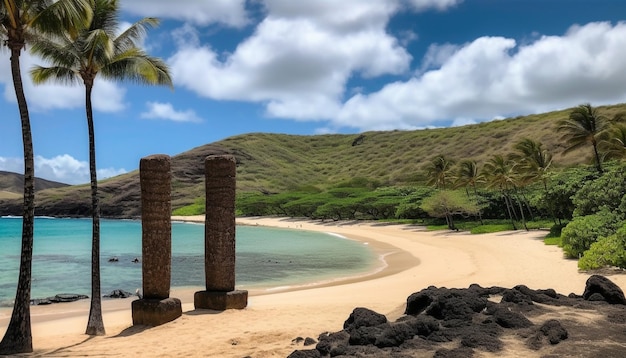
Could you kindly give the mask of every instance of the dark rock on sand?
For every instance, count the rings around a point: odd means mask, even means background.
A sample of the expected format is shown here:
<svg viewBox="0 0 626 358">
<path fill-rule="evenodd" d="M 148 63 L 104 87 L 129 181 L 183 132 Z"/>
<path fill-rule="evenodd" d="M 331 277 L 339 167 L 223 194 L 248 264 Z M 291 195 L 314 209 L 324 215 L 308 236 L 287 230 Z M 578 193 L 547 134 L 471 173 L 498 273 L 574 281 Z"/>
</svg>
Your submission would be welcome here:
<svg viewBox="0 0 626 358">
<path fill-rule="evenodd" d="M 527 344 L 531 349 L 537 350 L 543 347 L 546 343 L 550 343 L 551 345 L 555 345 L 568 338 L 568 332 L 562 325 L 560 321 L 553 319 L 547 321 L 539 328 L 535 334 L 528 339 Z"/>
<path fill-rule="evenodd" d="M 497 324 L 504 328 L 524 328 L 532 326 L 533 324 L 530 320 L 520 313 L 512 311 L 506 307 L 501 307 L 496 309 L 493 315 Z"/>
<path fill-rule="evenodd" d="M 475 284 L 466 289 L 439 288 L 431 286 L 407 297 L 405 315 L 391 323 L 384 315 L 363 307 L 355 308 L 344 323 L 344 329 L 338 332 L 321 334 L 315 350 L 294 351 L 289 357 L 469 357 L 486 352 L 497 354 L 505 348 L 505 342 L 518 341 L 522 347 L 527 347 L 526 355 L 539 354 L 546 357 L 564 357 L 569 356 L 592 357 L 599 356 L 612 357 L 623 356 L 623 348 L 626 344 L 626 307 L 621 289 L 603 276 L 593 276 L 588 280 L 583 296 L 572 294 L 565 296 L 552 289 L 533 290 L 521 284 L 510 289 L 499 287 L 483 288 Z M 598 319 L 588 319 L 587 315 L 594 315 Z"/>
<path fill-rule="evenodd" d="M 348 318 L 344 323 L 343 328 L 348 329 L 362 327 L 371 327 L 380 325 L 387 322 L 387 318 L 383 315 L 375 312 L 366 308 L 358 307 L 360 308 L 355 308 Z"/>
<path fill-rule="evenodd" d="M 598 294 L 607 302 L 611 304 L 619 304 L 626 305 L 626 299 L 622 290 L 610 280 L 603 276 L 597 275 L 592 275 L 586 282 L 585 290 L 582 297 L 587 300 L 599 300 Z"/>
<path fill-rule="evenodd" d="M 315 349 L 310 349 L 312 350 L 297 350 L 291 353 L 288 357 L 289 358 L 317 358 L 321 357 L 321 355 L 319 351 Z"/>
<path fill-rule="evenodd" d="M 113 290 L 110 294 L 106 295 L 103 296 L 106 298 L 128 298 L 132 296 L 134 296 L 134 294 L 130 293 L 130 292 L 119 289 L 115 289 L 117 290 Z"/>
</svg>

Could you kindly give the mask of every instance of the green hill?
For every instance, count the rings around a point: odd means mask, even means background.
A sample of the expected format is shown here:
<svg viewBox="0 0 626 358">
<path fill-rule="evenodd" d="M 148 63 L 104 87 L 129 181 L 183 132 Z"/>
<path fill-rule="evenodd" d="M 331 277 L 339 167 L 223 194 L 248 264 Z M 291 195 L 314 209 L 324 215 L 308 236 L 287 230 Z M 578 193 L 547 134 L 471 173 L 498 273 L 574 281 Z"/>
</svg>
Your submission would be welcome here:
<svg viewBox="0 0 626 358">
<path fill-rule="evenodd" d="M 3 171 L 0 171 L 0 200 L 5 199 L 16 199 L 20 200 L 23 196 L 23 192 L 24 180 L 23 175 L 15 173 Z M 61 183 L 38 178 L 35 178 L 35 191 L 39 191 L 52 188 L 58 188 L 67 187 L 68 184 Z"/>
<path fill-rule="evenodd" d="M 567 118 L 572 109 L 513 118 L 459 127 L 410 131 L 376 131 L 345 135 L 314 135 L 310 136 L 258 133 L 240 135 L 195 148 L 172 157 L 172 197 L 174 209 L 187 205 L 204 196 L 204 158 L 209 155 L 230 154 L 237 158 L 237 191 L 252 191 L 275 193 L 309 185 L 324 188 L 351 178 L 362 177 L 378 181 L 387 186 L 411 185 L 423 182 L 423 165 L 436 155 L 443 154 L 456 160 L 473 159 L 481 163 L 494 154 L 505 154 L 518 141 L 526 137 L 541 141 L 545 147 L 553 153 L 555 167 L 565 167 L 590 162 L 592 150 L 581 150 L 563 154 L 564 145 L 556 131 L 558 120 Z M 103 217 L 136 217 L 140 215 L 140 196 L 138 170 L 99 182 Z M 43 190 L 37 194 L 36 215 L 75 216 L 89 216 L 89 184 Z M 21 201 L 0 196 L 0 215 L 18 215 L 21 210 Z M 626 104 L 599 107 L 600 113 L 609 116 L 626 111 Z"/>
</svg>

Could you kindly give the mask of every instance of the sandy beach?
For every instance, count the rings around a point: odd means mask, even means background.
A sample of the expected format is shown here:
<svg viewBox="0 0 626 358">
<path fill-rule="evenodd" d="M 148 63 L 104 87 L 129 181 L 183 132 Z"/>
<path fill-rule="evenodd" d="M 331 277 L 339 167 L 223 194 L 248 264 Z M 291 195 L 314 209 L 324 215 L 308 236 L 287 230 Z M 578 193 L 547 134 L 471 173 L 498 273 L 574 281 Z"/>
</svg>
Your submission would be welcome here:
<svg viewBox="0 0 626 358">
<path fill-rule="evenodd" d="M 333 222 L 305 221 L 277 218 L 237 218 L 238 224 L 279 227 L 335 233 L 368 245 L 379 254 L 381 261 L 376 271 L 366 275 L 283 290 L 251 291 L 247 309 L 217 312 L 193 309 L 193 288 L 172 291 L 170 295 L 183 301 L 183 316 L 173 322 L 154 328 L 132 326 L 130 306 L 132 299 L 103 301 L 104 317 L 107 336 L 93 338 L 84 335 L 89 305 L 89 301 L 32 307 L 34 356 L 146 356 L 268 357 L 285 357 L 294 350 L 304 348 L 291 342 L 297 337 L 317 337 L 321 332 L 341 330 L 344 322 L 355 307 L 366 307 L 395 319 L 402 315 L 407 296 L 429 286 L 466 288 L 474 282 L 483 286 L 496 286 L 512 287 L 522 283 L 533 289 L 552 288 L 561 294 L 582 293 L 589 274 L 579 273 L 576 261 L 564 259 L 560 248 L 543 244 L 544 231 L 521 231 L 478 235 L 445 231 L 431 232 L 416 226 L 355 222 Z M 612 275 L 610 279 L 626 291 L 626 275 Z M 8 320 L 7 311 L 0 314 L 0 333 L 4 333 Z M 515 352 L 506 351 L 484 356 L 515 357 Z M 174 220 L 204 221 L 204 216 L 194 217 L 175 217 Z"/>
</svg>

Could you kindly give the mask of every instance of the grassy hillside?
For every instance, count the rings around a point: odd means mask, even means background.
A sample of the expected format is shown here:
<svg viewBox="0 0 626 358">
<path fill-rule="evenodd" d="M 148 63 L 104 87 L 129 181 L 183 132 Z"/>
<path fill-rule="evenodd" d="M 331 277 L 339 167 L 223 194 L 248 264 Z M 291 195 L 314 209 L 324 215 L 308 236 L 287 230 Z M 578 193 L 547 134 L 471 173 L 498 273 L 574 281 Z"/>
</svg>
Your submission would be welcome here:
<svg viewBox="0 0 626 358">
<path fill-rule="evenodd" d="M 3 171 L 0 171 L 0 199 L 21 198 L 23 194 L 24 180 L 23 175 L 15 173 Z M 39 191 L 52 188 L 68 187 L 68 184 L 61 183 L 38 178 L 35 178 L 35 190 Z"/>
<path fill-rule="evenodd" d="M 571 109 L 561 111 L 539 114 L 459 127 L 410 131 L 380 131 L 346 135 L 320 135 L 308 136 L 256 133 L 240 135 L 195 148 L 173 157 L 172 164 L 172 190 L 173 208 L 185 206 L 204 196 L 204 158 L 209 155 L 230 154 L 237 158 L 237 186 L 239 191 L 256 191 L 274 193 L 312 184 L 321 188 L 355 177 L 364 177 L 377 180 L 386 185 L 409 185 L 422 182 L 424 178 L 422 168 L 434 156 L 442 154 L 457 160 L 472 159 L 482 163 L 495 154 L 506 154 L 517 141 L 526 137 L 541 141 L 554 155 L 554 165 L 564 167 L 588 162 L 591 158 L 591 150 L 580 150 L 563 155 L 564 146 L 556 130 L 558 120 L 567 118 Z M 139 173 L 135 171 L 99 183 L 103 217 L 131 217 L 140 215 Z M 88 216 L 89 200 L 89 184 L 41 191 L 37 198 L 37 215 Z M 21 204 L 16 200 L 4 199 L 0 195 L 0 215 L 14 214 Z M 626 104 L 598 108 L 602 114 L 609 116 L 626 111 Z"/>
</svg>

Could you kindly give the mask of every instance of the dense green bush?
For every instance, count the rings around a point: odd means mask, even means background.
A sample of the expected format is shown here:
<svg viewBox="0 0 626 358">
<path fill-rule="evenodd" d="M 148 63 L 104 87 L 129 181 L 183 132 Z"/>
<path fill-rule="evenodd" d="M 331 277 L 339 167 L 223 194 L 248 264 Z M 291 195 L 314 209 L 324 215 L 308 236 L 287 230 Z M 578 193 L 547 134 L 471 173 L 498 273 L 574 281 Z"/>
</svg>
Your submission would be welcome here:
<svg viewBox="0 0 626 358">
<path fill-rule="evenodd" d="M 609 266 L 613 266 L 622 268 L 626 268 L 626 223 L 616 233 L 607 237 L 599 238 L 597 242 L 593 243 L 590 248 L 579 261 L 578 266 L 584 270 L 596 269 Z"/>
<path fill-rule="evenodd" d="M 596 213 L 590 215 L 575 217 L 562 231 L 561 237 L 564 253 L 571 258 L 579 258 L 584 252 L 590 248 L 591 244 L 595 242 L 601 237 L 605 237 L 614 233 L 618 227 L 622 225 L 623 217 L 617 213 L 604 209 Z"/>
<path fill-rule="evenodd" d="M 201 215 L 205 213 L 205 202 L 204 198 L 197 198 L 193 204 L 180 208 L 173 210 L 172 215 L 177 216 L 188 216 Z"/>
<path fill-rule="evenodd" d="M 476 203 L 471 201 L 465 194 L 458 191 L 440 190 L 422 201 L 422 209 L 428 213 L 432 217 L 441 218 L 445 218 L 449 229 L 453 230 L 457 228 L 454 224 L 454 217 L 459 216 L 466 217 L 472 215 L 477 215 L 479 208 Z"/>
<path fill-rule="evenodd" d="M 557 219 L 559 223 L 563 220 L 570 220 L 573 216 L 576 206 L 573 201 L 572 198 L 581 188 L 586 183 L 592 181 L 598 177 L 597 171 L 590 167 L 574 167 L 558 172 L 548 173 L 545 188 L 535 189 L 530 196 L 531 204 L 541 212 L 550 217 Z"/>
<path fill-rule="evenodd" d="M 401 198 L 396 210 L 395 216 L 400 219 L 420 219 L 427 218 L 428 214 L 421 208 L 422 202 L 425 198 L 429 197 L 436 190 L 429 187 L 419 187 L 417 188 L 413 188 L 413 190 L 405 193 Z"/>
<path fill-rule="evenodd" d="M 582 216 L 592 214 L 604 209 L 611 211 L 618 210 L 623 213 L 620 209 L 620 205 L 626 195 L 626 165 L 620 165 L 614 164 L 610 166 L 606 166 L 605 171 L 601 176 L 594 180 L 587 181 L 573 196 L 572 200 L 576 208 L 573 215 Z"/>
</svg>

